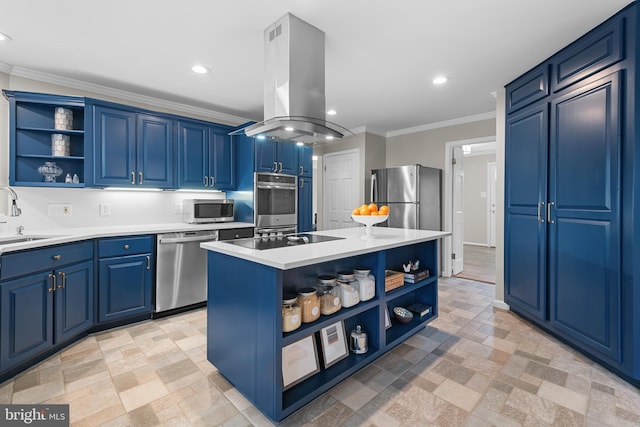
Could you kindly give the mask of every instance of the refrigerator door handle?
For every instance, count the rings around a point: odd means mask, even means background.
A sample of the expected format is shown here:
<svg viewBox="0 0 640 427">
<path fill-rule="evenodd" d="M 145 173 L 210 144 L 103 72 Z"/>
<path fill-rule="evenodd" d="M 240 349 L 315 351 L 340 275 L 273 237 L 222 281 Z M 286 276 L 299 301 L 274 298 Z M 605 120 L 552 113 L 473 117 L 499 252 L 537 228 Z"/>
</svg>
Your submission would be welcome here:
<svg viewBox="0 0 640 427">
<path fill-rule="evenodd" d="M 372 203 L 376 202 L 375 196 L 376 178 L 376 174 L 374 173 L 372 173 L 371 178 L 371 189 L 370 193 L 371 193 L 370 203 Z"/>
</svg>

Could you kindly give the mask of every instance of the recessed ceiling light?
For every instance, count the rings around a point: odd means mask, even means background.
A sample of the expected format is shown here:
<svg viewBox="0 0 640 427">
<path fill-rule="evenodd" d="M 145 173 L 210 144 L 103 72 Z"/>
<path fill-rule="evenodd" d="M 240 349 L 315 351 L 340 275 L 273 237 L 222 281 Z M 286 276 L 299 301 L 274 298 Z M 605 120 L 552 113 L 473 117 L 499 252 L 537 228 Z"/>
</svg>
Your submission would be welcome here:
<svg viewBox="0 0 640 427">
<path fill-rule="evenodd" d="M 337 110 L 331 109 L 327 111 L 327 114 L 330 115 L 336 115 L 337 112 L 335 111 Z"/>
<path fill-rule="evenodd" d="M 437 76 L 437 77 L 433 79 L 433 84 L 439 85 L 443 84 L 448 81 L 448 78 L 444 76 Z"/>
<path fill-rule="evenodd" d="M 329 135 L 328 134 L 325 138 L 328 140 L 333 140 L 334 138 L 333 136 Z"/>
<path fill-rule="evenodd" d="M 295 129 L 293 127 L 289 126 L 287 127 L 285 127 L 284 130 L 287 131 L 291 132 Z"/>
<path fill-rule="evenodd" d="M 205 66 L 197 64 L 192 67 L 192 71 L 199 74 L 205 74 L 209 72 L 209 68 Z"/>
<path fill-rule="evenodd" d="M 10 41 L 12 40 L 11 37 L 6 34 L 2 33 L 0 33 L 0 42 L 6 41 Z"/>
</svg>

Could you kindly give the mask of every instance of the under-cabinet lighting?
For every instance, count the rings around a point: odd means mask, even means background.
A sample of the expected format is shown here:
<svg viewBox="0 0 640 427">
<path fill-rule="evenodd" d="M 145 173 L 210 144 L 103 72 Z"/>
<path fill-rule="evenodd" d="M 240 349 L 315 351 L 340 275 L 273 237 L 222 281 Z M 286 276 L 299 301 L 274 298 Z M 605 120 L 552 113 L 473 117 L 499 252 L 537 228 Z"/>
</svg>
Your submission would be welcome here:
<svg viewBox="0 0 640 427">
<path fill-rule="evenodd" d="M 198 193 L 222 193 L 222 191 L 220 190 L 200 189 L 177 189 L 172 191 L 181 192 L 185 193 L 189 192 L 189 193 L 193 192 Z"/>
<path fill-rule="evenodd" d="M 266 139 L 265 135 L 261 134 L 256 137 L 256 138 L 260 140 L 262 140 Z"/>
<path fill-rule="evenodd" d="M 304 143 L 299 141 L 295 143 L 297 144 L 296 145 L 300 146 L 304 146 Z"/>
<path fill-rule="evenodd" d="M 159 192 L 163 191 L 162 189 L 158 188 L 151 188 L 129 187 L 104 187 L 103 190 L 114 191 L 134 191 Z"/>
</svg>

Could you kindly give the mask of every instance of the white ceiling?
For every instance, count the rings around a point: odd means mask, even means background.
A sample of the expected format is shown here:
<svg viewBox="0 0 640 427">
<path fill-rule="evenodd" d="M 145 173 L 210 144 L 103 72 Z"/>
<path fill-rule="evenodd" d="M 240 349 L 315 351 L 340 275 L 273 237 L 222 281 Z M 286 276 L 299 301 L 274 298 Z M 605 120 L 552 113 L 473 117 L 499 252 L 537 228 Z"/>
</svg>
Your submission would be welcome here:
<svg viewBox="0 0 640 427">
<path fill-rule="evenodd" d="M 339 113 L 330 119 L 350 129 L 363 127 L 381 133 L 494 112 L 496 103 L 492 93 L 624 7 L 631 0 L 459 0 L 455 1 L 409 0 L 396 1 L 382 0 L 123 0 L 98 1 L 76 0 L 0 0 L 0 31 L 13 37 L 11 43 L 0 43 L 0 68 L 16 75 L 28 75 L 36 71 L 238 116 L 238 125 L 242 119 L 262 120 L 263 88 L 263 30 L 288 11 L 326 32 L 326 106 L 335 108 Z M 189 70 L 194 63 L 201 63 L 213 69 L 211 74 L 198 75 Z M 430 81 L 438 74 L 446 74 L 451 80 L 443 86 L 434 86 Z"/>
</svg>

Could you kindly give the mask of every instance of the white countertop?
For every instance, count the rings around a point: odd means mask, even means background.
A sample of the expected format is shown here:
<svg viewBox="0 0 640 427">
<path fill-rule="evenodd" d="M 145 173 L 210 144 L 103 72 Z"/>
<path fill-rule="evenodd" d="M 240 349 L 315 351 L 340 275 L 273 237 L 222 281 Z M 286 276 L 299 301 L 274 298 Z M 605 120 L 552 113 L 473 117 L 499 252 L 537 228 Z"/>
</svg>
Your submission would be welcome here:
<svg viewBox="0 0 640 427">
<path fill-rule="evenodd" d="M 373 227 L 371 239 L 362 239 L 365 234 L 365 227 L 350 228 L 310 233 L 344 238 L 344 239 L 279 248 L 263 250 L 251 249 L 236 245 L 223 242 L 208 242 L 200 244 L 202 248 L 284 270 L 362 254 L 384 250 L 396 247 L 434 240 L 451 235 L 450 232 L 379 227 Z"/>
<path fill-rule="evenodd" d="M 30 230 L 21 236 L 15 234 L 0 234 L 0 254 L 15 251 L 35 248 L 96 238 L 131 235 L 154 234 L 189 231 L 214 230 L 250 227 L 254 227 L 254 223 L 238 222 L 229 222 L 225 223 L 194 224 L 180 223 L 148 224 L 140 225 L 110 226 L 50 229 L 42 230 Z M 41 239 L 23 242 L 7 244 L 2 244 L 2 240 L 17 237 L 36 237 Z"/>
</svg>

